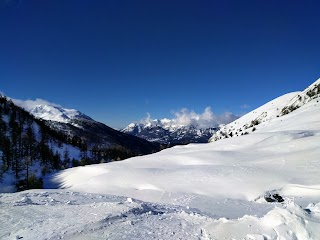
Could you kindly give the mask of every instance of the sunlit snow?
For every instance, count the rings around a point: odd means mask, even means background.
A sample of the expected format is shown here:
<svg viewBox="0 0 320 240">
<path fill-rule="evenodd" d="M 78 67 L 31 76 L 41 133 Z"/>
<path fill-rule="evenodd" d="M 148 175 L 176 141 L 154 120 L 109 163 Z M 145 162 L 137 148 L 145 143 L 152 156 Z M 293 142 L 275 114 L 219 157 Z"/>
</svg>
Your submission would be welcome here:
<svg viewBox="0 0 320 240">
<path fill-rule="evenodd" d="M 283 96 L 244 116 L 240 125 L 250 123 L 252 119 L 251 115 L 259 116 L 265 111 L 268 115 L 252 130 L 248 134 L 230 137 L 206 144 L 192 144 L 174 147 L 154 154 L 132 158 L 124 161 L 68 169 L 59 173 L 46 183 L 48 187 L 57 186 L 65 190 L 31 191 L 14 194 L 2 194 L 0 199 L 1 205 L 1 238 L 8 239 L 15 237 L 26 239 L 40 239 L 41 234 L 49 239 L 57 239 L 61 237 L 68 239 L 246 239 L 264 240 L 277 239 L 303 240 L 308 239 L 320 239 L 320 105 L 318 96 L 305 102 L 301 107 L 283 116 L 277 116 L 278 111 L 286 105 L 298 92 Z M 267 196 L 276 196 L 283 197 L 283 202 L 266 202 Z M 233 122 L 229 127 L 238 123 Z"/>
</svg>

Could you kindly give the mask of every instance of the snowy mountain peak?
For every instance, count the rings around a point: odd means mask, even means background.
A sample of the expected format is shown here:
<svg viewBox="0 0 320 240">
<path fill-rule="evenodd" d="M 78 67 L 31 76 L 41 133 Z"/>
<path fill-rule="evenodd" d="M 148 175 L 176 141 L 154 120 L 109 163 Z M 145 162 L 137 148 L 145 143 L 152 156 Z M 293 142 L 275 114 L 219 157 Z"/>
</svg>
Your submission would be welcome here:
<svg viewBox="0 0 320 240">
<path fill-rule="evenodd" d="M 21 101 L 23 100 L 12 99 L 13 102 L 17 105 L 23 108 L 29 112 L 37 118 L 41 118 L 40 119 L 52 121 L 64 123 L 71 123 L 71 121 L 75 119 L 82 120 L 92 120 L 90 117 L 74 109 L 66 109 L 61 107 L 61 106 L 41 99 L 31 100 Z"/>
<path fill-rule="evenodd" d="M 76 118 L 79 119 L 83 119 L 91 120 L 91 118 L 74 109 L 65 109 L 60 107 L 45 105 L 39 105 L 35 107 L 31 109 L 30 108 L 30 113 L 34 115 L 36 117 L 41 119 L 67 123 L 71 120 Z"/>
</svg>

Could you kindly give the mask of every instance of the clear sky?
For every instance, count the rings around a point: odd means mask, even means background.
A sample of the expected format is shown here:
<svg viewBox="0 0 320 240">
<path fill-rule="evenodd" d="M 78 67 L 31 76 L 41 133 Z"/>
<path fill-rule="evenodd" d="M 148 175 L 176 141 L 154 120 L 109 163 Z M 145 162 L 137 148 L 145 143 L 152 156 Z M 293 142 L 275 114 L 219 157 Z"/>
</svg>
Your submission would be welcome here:
<svg viewBox="0 0 320 240">
<path fill-rule="evenodd" d="M 0 91 L 13 98 L 24 99 L 42 98 L 69 108 L 75 108 L 96 119 L 116 128 L 123 127 L 131 122 L 145 117 L 148 112 L 154 118 L 172 117 L 172 112 L 185 108 L 201 113 L 208 105 L 218 115 L 228 111 L 238 114 L 251 110 L 285 93 L 303 89 L 320 77 L 320 1 L 240 0 L 204 1 L 147 0 L 0 0 Z"/>
</svg>

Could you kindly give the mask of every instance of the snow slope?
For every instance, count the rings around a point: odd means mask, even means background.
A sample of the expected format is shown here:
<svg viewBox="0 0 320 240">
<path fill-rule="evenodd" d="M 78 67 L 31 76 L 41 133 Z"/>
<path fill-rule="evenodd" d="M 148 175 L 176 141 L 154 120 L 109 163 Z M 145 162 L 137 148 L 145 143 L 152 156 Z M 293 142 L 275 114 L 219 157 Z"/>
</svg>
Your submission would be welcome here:
<svg viewBox="0 0 320 240">
<path fill-rule="evenodd" d="M 303 91 L 290 100 L 288 104 L 283 108 L 280 114 L 280 115 L 284 115 L 289 113 L 302 106 L 306 103 L 312 100 L 320 97 L 320 79 L 319 79 L 316 81 Z"/>
<path fill-rule="evenodd" d="M 27 239 L 40 239 L 41 234 L 49 239 L 182 239 L 216 239 L 295 240 L 320 239 L 320 109 L 319 98 L 315 95 L 298 108 L 282 116 L 276 117 L 277 109 L 285 108 L 297 92 L 276 99 L 263 108 L 268 109 L 259 124 L 254 126 L 258 129 L 246 135 L 224 139 L 206 144 L 192 144 L 170 148 L 154 154 L 132 158 L 124 161 L 67 169 L 54 176 L 46 186 L 56 185 L 66 189 L 46 192 L 32 191 L 14 194 L 0 194 L 1 209 L 0 220 L 0 237 L 4 239 L 20 238 Z M 283 202 L 267 202 L 276 196 L 283 198 Z M 255 118 L 261 116 L 260 110 L 255 110 Z"/>
<path fill-rule="evenodd" d="M 287 114 L 297 109 L 312 100 L 320 97 L 320 78 L 312 84 L 303 91 L 286 94 L 271 101 L 256 109 L 236 120 L 220 128 L 220 130 L 213 134 L 213 135 L 209 141 L 215 141 L 226 138 L 239 136 L 249 134 L 253 131 L 259 130 L 260 128 L 259 124 Z"/>
<path fill-rule="evenodd" d="M 239 136 L 251 133 L 253 128 L 258 128 L 255 126 L 263 122 L 269 121 L 280 115 L 282 109 L 287 105 L 290 100 L 296 96 L 299 92 L 292 92 L 294 93 L 289 93 L 279 97 L 269 102 L 254 110 L 234 121 L 224 126 L 221 126 L 220 130 L 213 134 L 213 135 L 209 141 L 215 141 L 226 138 Z"/>
</svg>

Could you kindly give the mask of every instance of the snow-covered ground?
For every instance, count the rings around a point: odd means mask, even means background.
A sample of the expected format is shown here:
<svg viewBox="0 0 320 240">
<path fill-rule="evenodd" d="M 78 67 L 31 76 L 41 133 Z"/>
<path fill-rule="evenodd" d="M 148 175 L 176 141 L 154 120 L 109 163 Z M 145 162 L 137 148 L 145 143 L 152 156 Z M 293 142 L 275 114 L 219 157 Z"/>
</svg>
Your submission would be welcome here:
<svg viewBox="0 0 320 240">
<path fill-rule="evenodd" d="M 65 190 L 31 191 L 14 194 L 0 194 L 1 213 L 0 218 L 0 238 L 7 239 L 21 238 L 26 239 L 167 239 L 236 239 L 277 240 L 290 239 L 295 240 L 320 239 L 320 107 L 319 98 L 314 98 L 288 114 L 262 121 L 256 126 L 257 130 L 246 135 L 224 139 L 206 144 L 191 144 L 167 149 L 152 155 L 136 157 L 123 161 L 68 169 L 59 173 L 46 183 L 46 187 L 61 186 Z M 286 95 L 274 102 L 271 110 L 283 107 L 284 100 L 289 101 L 292 96 Z M 283 203 L 267 202 L 265 198 L 278 195 L 284 199 Z"/>
<path fill-rule="evenodd" d="M 196 209 L 164 204 L 149 203 L 125 197 L 97 194 L 81 193 L 62 190 L 45 191 L 35 190 L 12 194 L 0 194 L 0 239 L 22 239 L 31 240 L 54 239 L 140 239 L 240 239 L 319 239 L 320 229 L 320 204 L 310 204 L 305 210 L 290 201 L 283 205 L 278 204 L 270 206 L 271 210 L 264 217 L 251 216 L 247 215 L 236 219 L 219 218 L 218 216 L 202 213 Z M 231 212 L 226 207 L 224 211 Z"/>
</svg>

